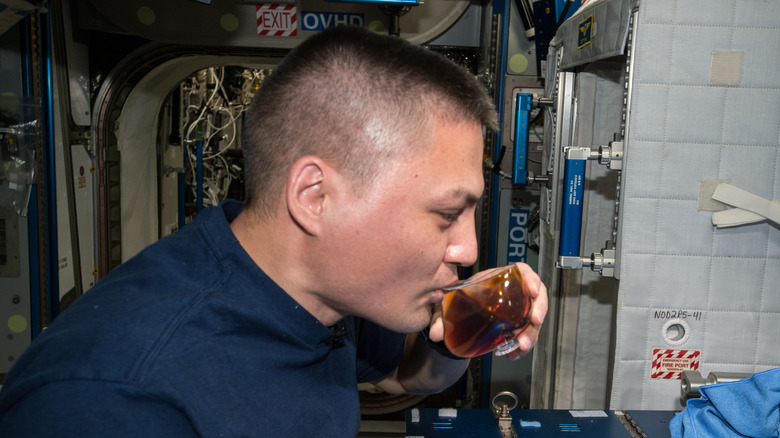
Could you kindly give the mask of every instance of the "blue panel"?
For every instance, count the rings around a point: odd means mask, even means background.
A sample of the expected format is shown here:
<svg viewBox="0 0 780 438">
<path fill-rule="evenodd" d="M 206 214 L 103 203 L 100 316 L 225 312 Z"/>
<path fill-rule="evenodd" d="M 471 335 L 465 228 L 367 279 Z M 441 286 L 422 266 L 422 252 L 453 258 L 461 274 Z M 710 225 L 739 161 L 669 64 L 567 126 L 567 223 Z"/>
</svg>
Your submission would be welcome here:
<svg viewBox="0 0 780 438">
<path fill-rule="evenodd" d="M 560 232 L 561 238 L 559 252 L 559 256 L 574 256 L 578 257 L 580 252 L 580 240 L 582 221 L 584 187 L 583 185 L 586 161 L 582 160 L 566 160 L 564 172 L 564 186 L 561 216 L 561 227 Z"/>
<path fill-rule="evenodd" d="M 613 411 L 605 410 L 535 410 L 515 409 L 510 412 L 512 419 L 512 426 L 519 437 L 563 437 L 570 438 L 574 436 L 584 438 L 631 438 L 632 434 Z M 449 437 L 468 438 L 501 438 L 497 421 L 491 409 L 456 409 L 454 417 L 439 417 L 439 409 L 428 408 L 406 410 L 406 436 L 417 436 L 429 438 Z M 670 437 L 668 423 L 675 415 L 673 411 L 629 411 L 626 412 L 647 437 L 654 438 Z"/>
<path fill-rule="evenodd" d="M 535 0 L 533 3 L 533 11 L 535 31 L 535 41 L 537 57 L 537 69 L 541 72 L 541 61 L 547 58 L 549 43 L 557 31 L 558 26 L 577 11 L 582 4 L 582 0 L 576 0 L 569 2 L 566 0 Z M 561 16 L 568 3 L 570 8 L 566 11 L 565 18 Z"/>
<path fill-rule="evenodd" d="M 513 184 L 524 185 L 527 183 L 527 159 L 528 147 L 529 119 L 531 110 L 532 94 L 520 93 L 516 99 L 516 114 L 514 138 L 514 153 Z"/>
<path fill-rule="evenodd" d="M 406 436 L 419 436 L 429 438 L 447 437 L 468 438 L 502 438 L 497 423 L 492 411 L 488 409 L 457 409 L 455 418 L 439 416 L 439 409 L 429 408 L 406 410 Z M 419 413 L 419 421 L 413 421 L 413 411 Z"/>
<path fill-rule="evenodd" d="M 575 0 L 570 2 L 571 3 L 564 19 L 564 20 L 570 18 L 582 5 L 582 0 Z M 565 9 L 566 5 L 569 0 L 555 0 L 556 15 L 559 22 L 561 18 L 560 16 Z"/>
<path fill-rule="evenodd" d="M 582 438 L 630 438 L 631 435 L 613 412 L 601 410 L 516 410 L 510 411 L 513 418 L 512 424 L 519 437 L 531 436 L 538 437 L 570 437 L 574 436 Z"/>
</svg>

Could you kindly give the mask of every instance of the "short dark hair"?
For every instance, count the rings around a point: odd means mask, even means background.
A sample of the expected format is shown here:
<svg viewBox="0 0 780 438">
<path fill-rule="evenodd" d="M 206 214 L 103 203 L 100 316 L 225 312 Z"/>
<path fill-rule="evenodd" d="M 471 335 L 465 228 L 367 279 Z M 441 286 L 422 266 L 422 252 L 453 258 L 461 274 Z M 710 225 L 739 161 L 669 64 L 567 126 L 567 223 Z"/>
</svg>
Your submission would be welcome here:
<svg viewBox="0 0 780 438">
<path fill-rule="evenodd" d="M 434 117 L 451 122 L 473 122 L 497 130 L 497 118 L 494 104 L 485 89 L 472 74 L 440 54 L 397 37 L 381 35 L 360 27 L 340 26 L 314 35 L 292 50 L 263 83 L 247 113 L 244 124 L 242 142 L 247 170 L 245 177 L 247 187 L 246 202 L 261 214 L 271 214 L 282 193 L 290 166 L 303 155 L 317 155 L 364 186 L 383 162 L 426 146 L 430 120 Z"/>
</svg>

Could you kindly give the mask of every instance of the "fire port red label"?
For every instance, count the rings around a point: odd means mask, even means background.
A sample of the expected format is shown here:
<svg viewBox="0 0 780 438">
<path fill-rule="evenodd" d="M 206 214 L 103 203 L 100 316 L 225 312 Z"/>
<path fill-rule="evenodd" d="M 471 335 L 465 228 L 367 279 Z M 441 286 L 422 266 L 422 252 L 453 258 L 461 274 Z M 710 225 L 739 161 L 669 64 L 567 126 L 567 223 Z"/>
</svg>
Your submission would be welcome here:
<svg viewBox="0 0 780 438">
<path fill-rule="evenodd" d="M 657 349 L 653 349 L 653 354 L 651 374 L 652 379 L 680 380 L 682 371 L 689 370 L 699 370 L 701 352 L 698 350 Z"/>
</svg>

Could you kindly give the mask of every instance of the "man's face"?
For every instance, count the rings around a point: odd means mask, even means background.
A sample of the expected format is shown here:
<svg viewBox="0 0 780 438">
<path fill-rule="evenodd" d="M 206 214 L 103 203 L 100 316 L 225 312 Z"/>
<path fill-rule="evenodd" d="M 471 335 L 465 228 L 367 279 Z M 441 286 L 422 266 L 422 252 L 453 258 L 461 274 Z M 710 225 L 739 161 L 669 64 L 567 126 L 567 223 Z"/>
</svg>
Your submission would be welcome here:
<svg viewBox="0 0 780 438">
<path fill-rule="evenodd" d="M 369 187 L 358 194 L 347 190 L 335 200 L 334 219 L 327 235 L 328 242 L 327 279 L 323 278 L 323 299 L 342 313 L 360 316 L 399 332 L 413 332 L 429 325 L 431 305 L 442 300 L 441 288 L 457 280 L 457 266 L 471 266 L 477 259 L 475 220 L 475 207 L 484 190 L 482 169 L 483 143 L 481 126 L 477 123 L 447 123 L 433 120 L 430 147 L 413 156 L 388 165 Z"/>
</svg>

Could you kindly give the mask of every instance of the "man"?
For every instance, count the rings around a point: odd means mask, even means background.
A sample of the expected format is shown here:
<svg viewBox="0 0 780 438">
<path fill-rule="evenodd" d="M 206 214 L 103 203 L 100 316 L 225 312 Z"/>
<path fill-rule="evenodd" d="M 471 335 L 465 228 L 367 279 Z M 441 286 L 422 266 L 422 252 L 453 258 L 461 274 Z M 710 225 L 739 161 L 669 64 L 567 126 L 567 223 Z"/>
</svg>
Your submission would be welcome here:
<svg viewBox="0 0 780 438">
<path fill-rule="evenodd" d="M 388 392 L 433 393 L 446 388 L 462 375 L 469 362 L 434 351 L 418 332 L 429 327 L 432 342 L 443 339 L 442 319 L 431 312 L 442 301 L 442 288 L 457 280 L 457 267 L 473 265 L 477 256 L 474 211 L 482 192 L 482 126 L 496 128 L 495 112 L 489 97 L 472 76 L 440 56 L 397 38 L 380 36 L 362 29 L 345 27 L 322 32 L 291 52 L 267 79 L 246 116 L 243 144 L 247 170 L 247 204 L 230 201 L 203 211 L 193 223 L 123 264 L 72 305 L 36 340 L 9 375 L 0 398 L 0 437 L 64 436 L 230 436 L 317 437 L 355 436 L 360 422 L 357 382 L 371 381 Z M 519 334 L 523 355 L 534 345 L 547 308 L 546 289 L 527 265 L 520 266 L 535 300 L 531 325 Z"/>
</svg>

